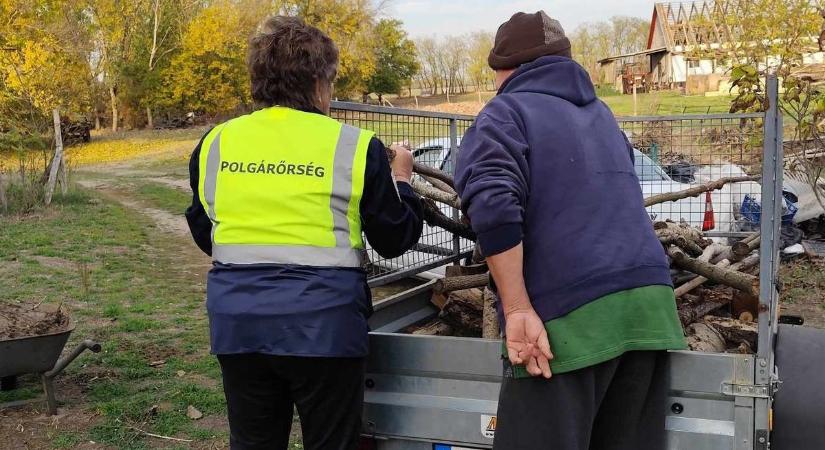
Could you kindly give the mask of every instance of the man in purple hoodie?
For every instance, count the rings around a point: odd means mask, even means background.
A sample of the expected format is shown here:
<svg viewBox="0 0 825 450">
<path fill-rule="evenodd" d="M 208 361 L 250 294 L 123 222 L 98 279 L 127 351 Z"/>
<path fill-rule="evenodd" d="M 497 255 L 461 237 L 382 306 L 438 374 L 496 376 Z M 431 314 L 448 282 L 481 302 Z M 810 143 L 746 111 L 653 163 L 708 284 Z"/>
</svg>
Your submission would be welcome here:
<svg viewBox="0 0 825 450">
<path fill-rule="evenodd" d="M 517 13 L 499 28 L 488 62 L 496 72 L 498 95 L 489 102 L 462 140 L 456 172 L 456 186 L 492 274 L 505 338 L 504 378 L 500 396 L 495 448 L 502 450 L 659 450 L 664 449 L 665 373 L 666 350 L 686 347 L 676 310 L 668 263 L 645 210 L 633 160 L 633 150 L 607 106 L 598 100 L 587 72 L 571 58 L 570 44 L 560 24 L 541 11 L 534 14 Z"/>
</svg>

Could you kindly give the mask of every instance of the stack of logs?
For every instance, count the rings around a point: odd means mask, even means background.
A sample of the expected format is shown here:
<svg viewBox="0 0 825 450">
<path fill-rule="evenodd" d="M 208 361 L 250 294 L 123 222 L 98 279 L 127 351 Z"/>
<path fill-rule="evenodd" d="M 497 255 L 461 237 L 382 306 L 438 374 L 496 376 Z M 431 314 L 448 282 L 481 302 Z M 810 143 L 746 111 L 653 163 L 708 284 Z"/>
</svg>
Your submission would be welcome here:
<svg viewBox="0 0 825 450">
<path fill-rule="evenodd" d="M 757 329 L 754 321 L 757 316 L 759 283 L 758 275 L 760 235 L 755 233 L 731 245 L 722 245 L 705 238 L 702 232 L 688 225 L 669 222 L 654 222 L 653 227 L 671 262 L 676 290 L 678 313 L 692 350 L 712 352 L 752 352 L 756 349 Z M 413 334 L 497 338 L 500 334 L 494 296 L 490 290 L 488 269 L 476 248 L 470 265 L 447 266 L 445 278 L 438 280 L 434 286 L 432 301 L 441 311 L 436 319 L 410 329 Z M 431 167 L 416 163 L 413 170 L 417 174 L 412 184 L 414 190 L 422 198 L 425 220 L 429 225 L 439 227 L 473 241 L 475 237 L 466 218 L 456 221 L 444 214 L 438 207 L 439 203 L 460 209 L 460 201 L 451 176 Z M 699 185 L 681 192 L 661 194 L 645 199 L 646 206 L 697 196 L 718 189 L 729 183 L 758 180 L 758 177 L 730 177 Z"/>
</svg>

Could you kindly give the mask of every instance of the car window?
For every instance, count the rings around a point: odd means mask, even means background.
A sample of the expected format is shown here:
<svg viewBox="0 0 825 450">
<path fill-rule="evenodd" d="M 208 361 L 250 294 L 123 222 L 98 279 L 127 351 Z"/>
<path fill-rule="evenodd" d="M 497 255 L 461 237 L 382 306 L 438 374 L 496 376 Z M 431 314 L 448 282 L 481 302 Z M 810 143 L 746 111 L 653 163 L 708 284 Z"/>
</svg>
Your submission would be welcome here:
<svg viewBox="0 0 825 450">
<path fill-rule="evenodd" d="M 435 167 L 440 167 L 442 164 L 442 159 L 443 147 L 439 145 L 437 146 L 430 146 L 416 149 L 414 155 L 414 160 L 417 162 Z"/>
<path fill-rule="evenodd" d="M 664 181 L 668 181 L 669 177 L 658 164 L 649 157 L 638 150 L 633 149 L 635 158 L 634 165 L 637 176 L 641 182 Z"/>
</svg>

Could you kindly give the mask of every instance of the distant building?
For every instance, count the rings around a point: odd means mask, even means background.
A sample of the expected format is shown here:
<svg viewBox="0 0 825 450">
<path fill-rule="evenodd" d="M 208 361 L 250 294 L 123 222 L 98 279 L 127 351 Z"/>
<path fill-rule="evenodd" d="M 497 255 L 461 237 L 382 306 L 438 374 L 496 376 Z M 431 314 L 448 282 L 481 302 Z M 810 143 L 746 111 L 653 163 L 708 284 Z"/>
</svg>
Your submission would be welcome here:
<svg viewBox="0 0 825 450">
<path fill-rule="evenodd" d="M 734 16 L 744 0 L 726 1 L 706 1 L 671 3 L 655 3 L 653 11 L 646 49 L 638 52 L 608 57 L 599 61 L 602 76 L 599 84 L 613 84 L 620 92 L 631 93 L 634 85 L 639 92 L 679 89 L 691 94 L 725 91 L 730 64 L 718 59 L 702 59 L 689 57 L 688 53 L 696 48 L 720 49 L 736 45 L 731 35 L 731 31 L 725 24 L 717 24 L 712 18 Z M 806 56 L 805 63 L 823 63 L 823 53 L 817 53 Z"/>
</svg>

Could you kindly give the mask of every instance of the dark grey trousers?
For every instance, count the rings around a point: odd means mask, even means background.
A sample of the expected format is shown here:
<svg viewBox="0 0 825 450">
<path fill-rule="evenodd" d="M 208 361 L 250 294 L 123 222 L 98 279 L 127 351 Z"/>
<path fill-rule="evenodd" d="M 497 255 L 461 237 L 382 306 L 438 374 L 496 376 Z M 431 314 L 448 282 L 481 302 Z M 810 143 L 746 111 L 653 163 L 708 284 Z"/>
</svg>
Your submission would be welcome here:
<svg viewBox="0 0 825 450">
<path fill-rule="evenodd" d="M 311 450 L 354 450 L 358 447 L 363 402 L 365 358 L 322 358 L 275 356 L 259 354 L 239 354 L 235 355 L 217 355 L 222 369 L 224 389 L 227 402 L 230 433 L 230 449 L 235 450 L 287 450 L 295 407 L 300 415 L 304 449 Z"/>
<path fill-rule="evenodd" d="M 549 380 L 538 378 L 517 379 L 505 377 L 500 395 L 494 450 L 665 450 L 665 441 L 666 351 L 640 351 L 626 353 L 618 358 L 577 371 L 556 375 Z"/>
</svg>

